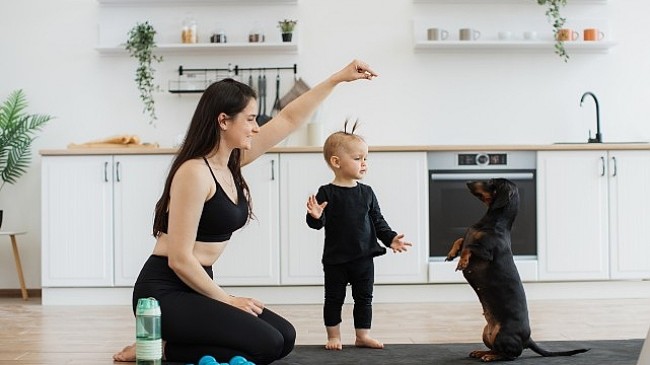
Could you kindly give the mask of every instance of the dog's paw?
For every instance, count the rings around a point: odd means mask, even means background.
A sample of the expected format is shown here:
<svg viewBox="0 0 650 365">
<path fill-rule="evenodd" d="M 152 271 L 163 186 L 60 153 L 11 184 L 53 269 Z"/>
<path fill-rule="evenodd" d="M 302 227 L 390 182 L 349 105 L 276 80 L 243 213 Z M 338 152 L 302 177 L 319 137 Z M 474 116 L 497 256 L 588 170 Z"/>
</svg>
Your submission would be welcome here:
<svg viewBox="0 0 650 365">
<path fill-rule="evenodd" d="M 455 254 L 450 253 L 446 256 L 445 261 L 452 261 L 458 256 Z"/>
<path fill-rule="evenodd" d="M 469 263 L 469 259 L 464 259 L 466 258 L 461 257 L 456 268 L 456 271 L 462 271 L 466 269 Z"/>
<path fill-rule="evenodd" d="M 476 351 L 472 351 L 469 355 L 469 357 L 474 358 L 481 358 L 487 354 L 491 353 L 489 352 L 491 351 L 479 350 L 474 350 Z"/>
</svg>

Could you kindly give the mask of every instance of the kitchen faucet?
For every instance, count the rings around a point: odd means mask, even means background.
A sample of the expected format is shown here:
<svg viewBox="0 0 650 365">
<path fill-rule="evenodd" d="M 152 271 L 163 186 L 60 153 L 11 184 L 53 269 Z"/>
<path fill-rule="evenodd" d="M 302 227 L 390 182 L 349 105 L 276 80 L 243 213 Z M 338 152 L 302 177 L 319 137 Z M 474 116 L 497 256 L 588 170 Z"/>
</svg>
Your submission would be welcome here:
<svg viewBox="0 0 650 365">
<path fill-rule="evenodd" d="M 589 134 L 588 143 L 602 143 L 602 137 L 600 129 L 600 120 L 599 105 L 598 100 L 595 95 L 591 92 L 587 91 L 582 96 L 580 102 L 581 108 L 585 98 L 588 95 L 592 97 L 595 103 L 596 109 L 596 133 L 595 138 L 591 138 L 591 130 L 589 130 Z"/>
</svg>

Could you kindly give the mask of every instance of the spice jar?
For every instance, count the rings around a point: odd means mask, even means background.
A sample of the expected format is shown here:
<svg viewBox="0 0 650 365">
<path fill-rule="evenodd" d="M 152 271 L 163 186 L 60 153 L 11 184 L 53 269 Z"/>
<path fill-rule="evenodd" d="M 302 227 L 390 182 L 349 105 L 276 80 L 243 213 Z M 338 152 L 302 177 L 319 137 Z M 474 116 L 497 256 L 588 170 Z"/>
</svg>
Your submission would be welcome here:
<svg viewBox="0 0 650 365">
<path fill-rule="evenodd" d="M 225 32 L 222 30 L 217 30 L 213 32 L 210 38 L 210 42 L 213 43 L 225 43 L 227 42 L 227 38 Z"/>
</svg>

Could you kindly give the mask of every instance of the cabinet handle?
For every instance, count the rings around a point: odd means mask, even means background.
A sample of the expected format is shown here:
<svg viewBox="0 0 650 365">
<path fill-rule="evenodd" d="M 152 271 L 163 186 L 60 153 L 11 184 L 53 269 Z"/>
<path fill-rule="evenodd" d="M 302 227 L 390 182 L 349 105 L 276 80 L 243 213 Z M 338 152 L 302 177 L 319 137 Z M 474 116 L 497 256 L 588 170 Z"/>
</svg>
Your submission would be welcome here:
<svg viewBox="0 0 650 365">
<path fill-rule="evenodd" d="M 275 171 L 274 164 L 275 160 L 273 158 L 271 161 L 271 181 L 274 181 L 275 180 L 274 171 Z"/>
<path fill-rule="evenodd" d="M 612 177 L 618 176 L 617 175 L 617 164 L 616 157 L 612 157 L 613 169 Z"/>
<path fill-rule="evenodd" d="M 115 168 L 116 174 L 116 181 L 119 182 L 120 182 L 121 178 L 120 180 L 120 162 L 118 162 L 120 161 L 116 162 L 116 170 Z"/>
<path fill-rule="evenodd" d="M 104 162 L 104 181 L 107 182 L 108 182 L 108 177 L 107 173 L 108 167 L 108 162 Z"/>
<path fill-rule="evenodd" d="M 605 170 L 605 157 L 601 156 L 600 158 L 601 162 L 601 172 L 600 176 L 605 176 L 606 171 Z"/>
</svg>

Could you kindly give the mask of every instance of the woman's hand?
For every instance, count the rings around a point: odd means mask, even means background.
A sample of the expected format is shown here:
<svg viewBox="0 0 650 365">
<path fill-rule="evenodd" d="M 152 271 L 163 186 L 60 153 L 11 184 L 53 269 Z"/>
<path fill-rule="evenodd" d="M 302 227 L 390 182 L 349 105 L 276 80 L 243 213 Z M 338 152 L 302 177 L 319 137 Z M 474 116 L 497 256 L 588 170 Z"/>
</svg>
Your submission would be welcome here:
<svg viewBox="0 0 650 365">
<path fill-rule="evenodd" d="M 228 304 L 240 309 L 253 315 L 257 316 L 262 313 L 264 307 L 263 303 L 253 298 L 238 297 L 232 296 Z"/>
<path fill-rule="evenodd" d="M 372 80 L 373 78 L 378 76 L 365 62 L 358 60 L 354 60 L 344 68 L 338 72 L 332 75 L 332 79 L 336 82 L 345 82 L 357 80 L 361 79 L 365 79 Z"/>
<path fill-rule="evenodd" d="M 321 216 L 324 209 L 327 205 L 327 202 L 324 202 L 321 204 L 318 203 L 316 198 L 315 195 L 311 195 L 308 199 L 307 204 L 307 211 L 312 217 L 316 219 L 320 219 Z"/>
</svg>

